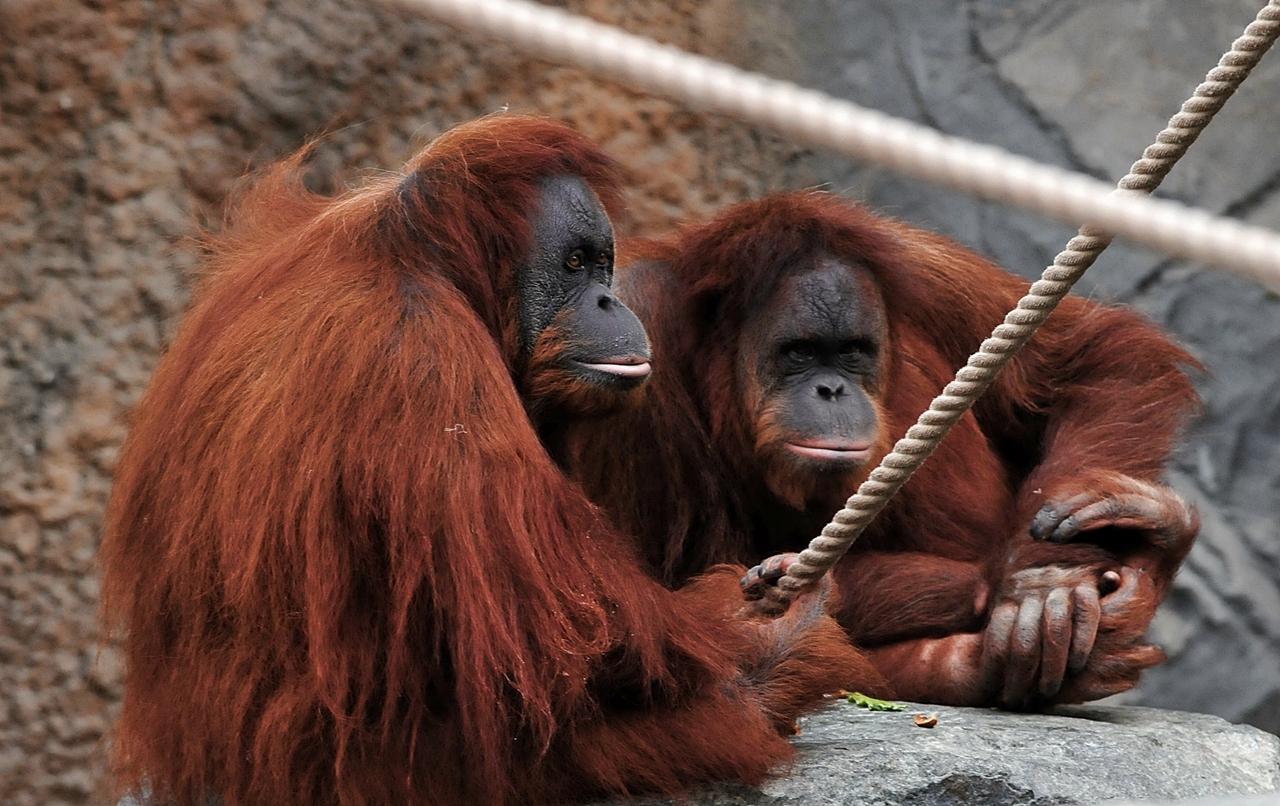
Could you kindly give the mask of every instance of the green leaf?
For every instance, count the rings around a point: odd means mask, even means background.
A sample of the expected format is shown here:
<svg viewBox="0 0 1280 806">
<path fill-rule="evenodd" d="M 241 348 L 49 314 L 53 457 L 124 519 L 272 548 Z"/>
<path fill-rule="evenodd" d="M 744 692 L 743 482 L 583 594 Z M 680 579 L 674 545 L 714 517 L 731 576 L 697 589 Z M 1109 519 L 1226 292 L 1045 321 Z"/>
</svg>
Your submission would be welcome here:
<svg viewBox="0 0 1280 806">
<path fill-rule="evenodd" d="M 875 711 L 903 711 L 909 707 L 905 704 L 873 698 L 858 692 L 846 692 L 846 698 L 848 702 L 860 707 Z"/>
</svg>

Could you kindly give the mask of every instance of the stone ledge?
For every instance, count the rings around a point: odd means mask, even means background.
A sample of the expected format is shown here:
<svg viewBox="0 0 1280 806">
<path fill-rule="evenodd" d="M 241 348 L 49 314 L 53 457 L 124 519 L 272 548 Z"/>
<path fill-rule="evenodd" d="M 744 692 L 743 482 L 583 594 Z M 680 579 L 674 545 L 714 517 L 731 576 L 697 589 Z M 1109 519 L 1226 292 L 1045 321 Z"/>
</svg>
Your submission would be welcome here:
<svg viewBox="0 0 1280 806">
<path fill-rule="evenodd" d="M 1137 707 L 1097 706 L 1062 706 L 1047 714 L 1016 714 L 991 710 L 912 705 L 906 712 L 870 712 L 838 701 L 801 722 L 801 734 L 793 740 L 800 753 L 788 775 L 770 781 L 758 790 L 740 785 L 718 785 L 682 801 L 648 800 L 635 803 L 655 806 L 682 803 L 704 806 L 811 806 L 822 804 L 873 806 L 1055 806 L 1113 801 L 1176 801 L 1197 797 L 1204 804 L 1233 803 L 1242 806 L 1280 806 L 1280 737 L 1207 715 Z M 915 713 L 935 714 L 939 721 L 933 729 L 915 726 Z M 1222 798 L 1234 795 L 1254 795 L 1258 797 Z"/>
</svg>

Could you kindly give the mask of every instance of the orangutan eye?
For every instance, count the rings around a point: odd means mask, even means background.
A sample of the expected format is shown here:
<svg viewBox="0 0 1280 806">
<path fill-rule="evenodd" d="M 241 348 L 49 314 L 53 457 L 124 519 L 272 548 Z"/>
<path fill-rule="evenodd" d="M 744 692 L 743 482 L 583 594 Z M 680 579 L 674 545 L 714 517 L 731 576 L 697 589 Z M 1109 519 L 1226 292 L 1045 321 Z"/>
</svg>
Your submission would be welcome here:
<svg viewBox="0 0 1280 806">
<path fill-rule="evenodd" d="M 839 349 L 839 355 L 841 359 L 856 359 L 864 357 L 874 359 L 877 354 L 877 346 L 875 342 L 869 339 L 861 338 L 844 342 Z"/>
<path fill-rule="evenodd" d="M 806 364 L 815 358 L 815 351 L 812 345 L 802 342 L 793 342 L 784 346 L 782 351 L 785 359 L 794 364 Z"/>
<path fill-rule="evenodd" d="M 581 249 L 575 249 L 570 253 L 565 262 L 568 267 L 572 269 L 581 269 L 585 263 L 585 255 Z"/>
<path fill-rule="evenodd" d="M 601 252 L 596 261 L 598 267 L 606 268 L 612 263 L 612 254 L 608 251 Z"/>
</svg>

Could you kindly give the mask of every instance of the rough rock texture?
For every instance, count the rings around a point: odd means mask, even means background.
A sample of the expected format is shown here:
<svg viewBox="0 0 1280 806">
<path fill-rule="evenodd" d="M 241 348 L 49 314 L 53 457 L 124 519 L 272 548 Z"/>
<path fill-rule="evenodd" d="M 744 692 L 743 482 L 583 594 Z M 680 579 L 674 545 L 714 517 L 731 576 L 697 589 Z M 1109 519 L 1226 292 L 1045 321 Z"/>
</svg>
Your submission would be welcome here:
<svg viewBox="0 0 1280 806">
<path fill-rule="evenodd" d="M 797 0 L 792 21 L 810 40 L 798 53 L 809 70 L 804 82 L 840 96 L 953 133 L 1113 181 L 1123 174 L 1265 2 L 1261 0 L 933 0 L 902 4 L 878 0 Z M 1205 527 L 1151 633 L 1171 656 L 1125 701 L 1213 713 L 1280 733 L 1280 298 L 1247 281 L 1116 242 L 1082 280 L 1077 292 L 1134 305 L 1174 332 L 1208 368 L 1197 384 L 1207 403 L 1171 473 L 1172 483 L 1199 506 Z M 1272 228 L 1280 228 L 1280 52 L 1271 52 L 1174 171 L 1159 193 Z M 816 172 L 832 187 L 929 229 L 946 232 L 1024 276 L 1037 277 L 1073 232 L 1063 226 L 869 167 L 820 156 Z"/>
<path fill-rule="evenodd" d="M 1280 738 L 1249 726 L 1233 725 L 1213 716 L 1136 707 L 1070 706 L 1042 715 L 1000 713 L 992 710 L 913 705 L 906 712 L 869 712 L 838 701 L 800 721 L 796 761 L 788 771 L 757 789 L 739 784 L 716 785 L 679 800 L 643 799 L 612 801 L 604 806 L 809 806 L 1062 806 L 1132 799 L 1153 806 L 1274 806 L 1280 802 Z M 923 728 L 914 723 L 917 715 L 937 718 L 934 727 Z M 118 806 L 152 806 L 149 802 L 126 796 Z"/>
<path fill-rule="evenodd" d="M 1268 793 L 1256 806 L 1280 799 L 1280 738 L 1248 726 L 1232 725 L 1217 717 L 1134 707 L 1061 707 L 1051 715 L 1006 714 L 987 710 L 915 705 L 905 712 L 868 712 L 840 702 L 800 722 L 802 732 L 794 741 L 800 753 L 790 773 L 755 790 L 741 785 L 717 787 L 689 799 L 700 806 L 809 806 L 840 804 L 847 806 L 1054 806 L 1132 799 L 1171 801 L 1198 797 Z M 934 728 L 918 728 L 912 718 L 917 712 L 938 717 Z M 652 806 L 670 801 L 644 801 Z"/>
<path fill-rule="evenodd" d="M 185 303 L 196 250 L 184 239 L 200 224 L 216 223 L 221 200 L 240 175 L 326 131 L 313 174 L 317 188 L 337 188 L 365 171 L 395 168 L 418 145 L 453 123 L 505 107 L 562 116 L 605 145 L 629 170 L 632 210 L 623 232 L 652 232 L 770 189 L 828 182 L 903 217 L 948 232 L 1018 271 L 1035 274 L 1066 240 L 1066 228 L 804 151 L 756 130 L 520 57 L 505 46 L 481 43 L 383 0 L 4 0 L 0 2 L 0 802 L 15 806 L 89 803 L 99 778 L 99 745 L 119 691 L 120 667 L 111 650 L 96 654 L 94 551 L 125 413 L 138 396 Z M 1249 19 L 1262 0 L 917 0 L 571 0 L 560 4 L 703 53 L 816 86 L 938 127 L 1101 176 L 1121 172 Z M 1196 426 L 1174 480 L 1201 503 L 1207 529 L 1155 631 L 1175 658 L 1148 676 L 1141 701 L 1210 711 L 1280 730 L 1280 454 L 1280 301 L 1243 282 L 1131 248 L 1114 247 L 1086 280 L 1084 292 L 1131 301 L 1174 329 L 1206 360 L 1208 416 Z M 1280 155 L 1273 128 L 1280 108 L 1280 54 L 1273 53 L 1169 182 L 1179 196 L 1265 224 L 1280 225 Z"/>
<path fill-rule="evenodd" d="M 1171 801 L 1108 801 L 1106 806 L 1280 806 L 1280 792 L 1258 794 L 1221 796 L 1180 800 L 1175 803 Z"/>
</svg>

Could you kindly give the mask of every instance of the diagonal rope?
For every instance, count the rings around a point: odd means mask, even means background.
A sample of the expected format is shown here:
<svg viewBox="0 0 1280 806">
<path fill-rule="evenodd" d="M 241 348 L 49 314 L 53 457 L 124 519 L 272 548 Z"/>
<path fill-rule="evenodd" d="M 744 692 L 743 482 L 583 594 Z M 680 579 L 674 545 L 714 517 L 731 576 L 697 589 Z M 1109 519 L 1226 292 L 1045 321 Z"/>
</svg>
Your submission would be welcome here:
<svg viewBox="0 0 1280 806">
<path fill-rule="evenodd" d="M 396 0 L 462 28 L 519 46 L 537 56 L 575 67 L 706 110 L 726 114 L 773 130 L 800 142 L 996 201 L 1027 208 L 1073 225 L 1088 224 L 1170 254 L 1238 272 L 1280 292 L 1280 234 L 1141 194 L 1114 195 L 1107 183 L 1020 157 L 994 147 L 976 144 L 809 90 L 691 54 L 558 9 L 523 0 Z M 1260 25 L 1274 19 L 1260 15 Z"/>
<path fill-rule="evenodd" d="M 778 610 L 830 570 L 892 496 L 923 463 L 958 420 L 969 409 L 1005 365 L 1042 324 L 1113 238 L 1100 230 L 1086 226 L 1081 229 L 1005 319 L 918 420 L 833 519 L 790 566 L 761 609 Z M 1271 0 L 1194 92 L 1118 185 L 1117 194 L 1150 193 L 1156 188 L 1280 35 L 1280 0 Z"/>
</svg>

